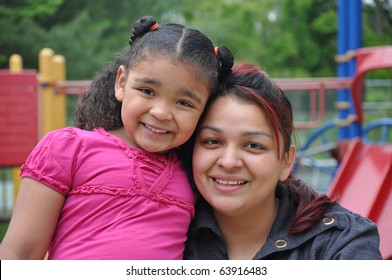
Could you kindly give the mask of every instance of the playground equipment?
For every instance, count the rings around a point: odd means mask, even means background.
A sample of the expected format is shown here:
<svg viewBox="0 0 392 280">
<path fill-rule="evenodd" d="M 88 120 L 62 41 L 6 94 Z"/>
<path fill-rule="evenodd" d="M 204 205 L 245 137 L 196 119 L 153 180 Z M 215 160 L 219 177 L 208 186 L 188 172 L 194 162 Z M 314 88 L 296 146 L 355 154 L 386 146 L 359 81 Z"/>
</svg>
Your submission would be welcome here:
<svg viewBox="0 0 392 280">
<path fill-rule="evenodd" d="M 361 0 L 348 1 L 344 0 L 338 0 L 338 8 L 339 23 L 338 30 L 338 45 L 336 61 L 338 62 L 338 77 L 344 78 L 352 77 L 349 89 L 343 88 L 339 90 L 337 108 L 339 112 L 339 120 L 329 121 L 313 132 L 301 149 L 299 163 L 306 162 L 316 168 L 331 175 L 331 184 L 327 192 L 329 196 L 334 198 L 345 207 L 372 220 L 377 224 L 381 239 L 380 249 L 384 259 L 392 259 L 392 221 L 391 217 L 392 211 L 392 144 L 386 143 L 392 126 L 392 119 L 381 119 L 364 125 L 363 108 L 364 87 L 363 82 L 367 72 L 378 69 L 392 69 L 392 46 L 361 48 L 362 35 L 361 14 Z M 382 133 L 378 143 L 371 143 L 368 133 L 377 128 L 383 128 Z M 328 165 L 322 160 L 314 158 L 315 153 L 329 152 L 334 161 Z M 337 131 L 338 137 L 333 140 L 327 137 L 327 132 Z M 311 146 L 318 139 L 323 144 L 315 148 Z"/>
<path fill-rule="evenodd" d="M 381 119 L 363 125 L 363 112 L 362 108 L 363 96 L 363 82 L 367 72 L 378 69 L 392 69 L 392 46 L 361 48 L 355 54 L 357 61 L 357 69 L 351 83 L 352 100 L 357 114 L 355 118 L 360 125 L 362 135 L 346 139 L 338 139 L 334 141 L 325 136 L 327 131 L 339 129 L 339 120 L 330 120 L 318 129 L 314 130 L 308 140 L 302 148 L 302 160 L 307 159 L 314 167 L 332 175 L 331 185 L 327 193 L 345 207 L 374 221 L 378 226 L 381 238 L 380 249 L 384 259 L 392 259 L 392 220 L 390 216 L 392 212 L 392 144 L 387 142 L 392 123 L 392 119 Z M 335 160 L 335 165 L 327 166 L 321 161 L 312 157 L 317 153 L 330 151 Z M 377 143 L 372 143 L 367 135 L 376 128 L 382 128 L 381 137 Z M 317 138 L 321 139 L 323 145 L 311 148 L 313 143 Z"/>
<path fill-rule="evenodd" d="M 381 244 L 380 249 L 385 259 L 392 259 L 392 220 L 390 216 L 392 213 L 392 144 L 386 144 L 387 139 L 392 123 L 392 119 L 383 119 L 368 124 L 362 131 L 363 138 L 355 137 L 343 144 L 345 152 L 341 153 L 341 163 L 333 180 L 329 192 L 329 196 L 337 198 L 339 203 L 351 210 L 360 214 L 374 221 L 378 226 L 381 238 Z M 392 69 L 392 46 L 387 47 L 367 48 L 360 49 L 356 54 L 357 62 L 357 69 L 352 82 L 352 96 L 358 121 L 362 124 L 363 120 L 362 99 L 363 96 L 362 85 L 366 72 L 377 69 Z M 370 143 L 367 134 L 376 127 L 383 127 L 384 129 L 382 136 L 379 143 Z"/>
<path fill-rule="evenodd" d="M 11 168 L 12 175 L 14 186 L 14 195 L 17 194 L 20 183 L 19 173 L 21 164 L 23 164 L 28 155 L 41 137 L 51 130 L 65 126 L 66 114 L 66 102 L 65 95 L 56 94 L 54 84 L 54 82 L 60 82 L 65 80 L 65 60 L 63 56 L 54 54 L 53 50 L 44 47 L 39 54 L 39 71 L 33 70 L 23 70 L 22 56 L 15 54 L 11 56 L 9 62 L 9 71 L 4 70 L 0 71 L 0 160 L 0 168 Z M 3 190 L 2 197 L 4 200 L 6 196 Z"/>
</svg>

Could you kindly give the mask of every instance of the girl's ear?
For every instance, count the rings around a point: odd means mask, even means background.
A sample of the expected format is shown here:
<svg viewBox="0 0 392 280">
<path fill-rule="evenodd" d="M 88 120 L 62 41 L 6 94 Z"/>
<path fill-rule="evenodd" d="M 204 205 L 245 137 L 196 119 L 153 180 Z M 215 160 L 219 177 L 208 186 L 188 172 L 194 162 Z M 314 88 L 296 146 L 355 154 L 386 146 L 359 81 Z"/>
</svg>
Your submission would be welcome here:
<svg viewBox="0 0 392 280">
<path fill-rule="evenodd" d="M 288 152 L 283 155 L 282 164 L 282 168 L 281 173 L 279 179 L 281 181 L 285 181 L 288 177 L 290 174 L 292 169 L 295 162 L 296 153 L 296 149 L 294 145 L 292 144 L 291 144 Z"/>
<path fill-rule="evenodd" d="M 126 71 L 124 66 L 122 65 L 118 68 L 115 84 L 115 95 L 116 99 L 121 103 L 124 97 L 124 90 L 126 82 Z"/>
</svg>

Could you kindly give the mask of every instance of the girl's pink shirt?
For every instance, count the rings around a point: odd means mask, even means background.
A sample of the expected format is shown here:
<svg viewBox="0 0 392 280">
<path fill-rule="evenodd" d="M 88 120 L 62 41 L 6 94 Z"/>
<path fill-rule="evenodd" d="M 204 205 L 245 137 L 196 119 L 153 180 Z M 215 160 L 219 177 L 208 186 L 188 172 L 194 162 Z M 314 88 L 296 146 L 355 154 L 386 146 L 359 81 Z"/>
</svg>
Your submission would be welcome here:
<svg viewBox="0 0 392 280">
<path fill-rule="evenodd" d="M 29 156 L 26 162 L 22 167 L 21 176 L 33 178 L 65 196 L 66 200 L 61 212 L 55 233 L 49 248 L 49 259 L 182 259 L 187 230 L 194 213 L 195 198 L 187 178 L 174 152 L 166 156 L 153 154 L 127 146 L 122 140 L 102 129 L 86 131 L 75 128 L 65 128 L 50 133 L 43 138 Z"/>
</svg>

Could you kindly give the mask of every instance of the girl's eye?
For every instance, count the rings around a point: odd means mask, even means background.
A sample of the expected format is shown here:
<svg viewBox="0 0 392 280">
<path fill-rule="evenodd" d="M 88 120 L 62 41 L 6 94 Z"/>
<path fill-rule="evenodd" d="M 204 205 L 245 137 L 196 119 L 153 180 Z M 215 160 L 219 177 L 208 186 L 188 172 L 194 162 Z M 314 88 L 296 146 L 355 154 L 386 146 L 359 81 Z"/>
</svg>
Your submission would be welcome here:
<svg viewBox="0 0 392 280">
<path fill-rule="evenodd" d="M 154 94 L 152 90 L 145 88 L 143 88 L 139 90 L 141 91 L 141 92 L 145 94 L 150 96 L 154 96 Z"/>
<path fill-rule="evenodd" d="M 181 100 L 177 102 L 178 104 L 182 106 L 189 107 L 193 108 L 194 106 L 189 102 L 185 100 Z"/>
</svg>

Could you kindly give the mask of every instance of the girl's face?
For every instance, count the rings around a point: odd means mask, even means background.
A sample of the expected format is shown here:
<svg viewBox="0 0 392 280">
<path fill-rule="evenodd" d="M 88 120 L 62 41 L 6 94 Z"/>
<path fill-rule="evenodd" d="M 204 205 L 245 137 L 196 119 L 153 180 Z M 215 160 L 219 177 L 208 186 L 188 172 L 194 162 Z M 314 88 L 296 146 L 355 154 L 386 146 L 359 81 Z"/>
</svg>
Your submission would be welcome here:
<svg viewBox="0 0 392 280">
<path fill-rule="evenodd" d="M 158 56 L 141 61 L 127 73 L 123 65 L 118 70 L 115 87 L 115 98 L 123 104 L 121 113 L 124 129 L 120 135 L 130 146 L 143 149 L 153 153 L 164 153 L 171 149 L 179 146 L 188 140 L 192 134 L 203 111 L 209 95 L 209 86 L 206 81 L 201 79 L 200 70 L 194 65 L 175 61 L 169 58 Z"/>
<path fill-rule="evenodd" d="M 209 109 L 197 135 L 193 155 L 193 170 L 195 182 L 200 193 L 214 209 L 217 214 L 228 216 L 240 216 L 245 217 L 254 213 L 263 213 L 260 211 L 270 211 L 274 204 L 275 197 L 274 193 L 278 180 L 285 180 L 290 173 L 294 161 L 295 149 L 293 145 L 288 153 L 282 156 L 277 154 L 275 139 L 271 126 L 263 110 L 255 104 L 244 103 L 230 96 L 225 96 L 217 99 Z"/>
</svg>

